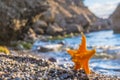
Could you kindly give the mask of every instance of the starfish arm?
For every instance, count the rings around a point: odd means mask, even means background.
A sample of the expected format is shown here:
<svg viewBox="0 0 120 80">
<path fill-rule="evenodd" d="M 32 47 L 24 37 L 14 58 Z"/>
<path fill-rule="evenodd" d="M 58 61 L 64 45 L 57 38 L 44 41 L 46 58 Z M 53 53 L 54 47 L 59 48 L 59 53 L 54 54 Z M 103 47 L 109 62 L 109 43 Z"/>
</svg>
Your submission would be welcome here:
<svg viewBox="0 0 120 80">
<path fill-rule="evenodd" d="M 67 50 L 67 51 L 73 58 L 73 55 L 78 51 L 74 50 L 69 50 L 71 49 Z"/>
<path fill-rule="evenodd" d="M 84 61 L 83 68 L 84 69 L 86 74 L 90 74 L 89 64 L 89 60 L 88 59 Z"/>
<path fill-rule="evenodd" d="M 81 32 L 82 38 L 81 45 L 79 47 L 80 50 L 86 50 L 86 36 L 82 33 Z"/>
<path fill-rule="evenodd" d="M 94 49 L 92 50 L 88 50 L 86 56 L 89 60 L 96 52 L 96 50 Z"/>
<path fill-rule="evenodd" d="M 74 70 L 80 69 L 81 68 L 81 64 L 77 62 L 75 62 Z"/>
</svg>

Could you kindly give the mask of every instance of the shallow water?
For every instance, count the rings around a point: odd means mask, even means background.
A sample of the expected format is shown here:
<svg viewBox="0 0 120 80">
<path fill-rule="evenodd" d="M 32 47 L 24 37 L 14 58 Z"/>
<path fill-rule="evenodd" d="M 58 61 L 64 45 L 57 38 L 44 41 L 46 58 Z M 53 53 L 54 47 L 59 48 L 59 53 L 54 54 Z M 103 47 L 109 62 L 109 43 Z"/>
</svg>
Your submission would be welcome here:
<svg viewBox="0 0 120 80">
<path fill-rule="evenodd" d="M 110 30 L 105 31 L 107 30 L 103 31 L 93 32 L 86 34 L 87 40 L 87 46 L 90 47 L 90 46 L 95 47 L 93 46 L 99 47 L 103 47 L 103 48 L 107 46 L 111 46 L 115 48 L 115 49 L 109 50 L 109 53 L 106 54 L 108 54 L 112 53 L 111 55 L 115 57 L 115 58 L 116 59 L 108 59 L 104 58 L 98 59 L 94 58 L 96 59 L 91 59 L 90 64 L 91 68 L 95 71 L 99 73 L 107 74 L 109 75 L 113 75 L 120 76 L 120 48 L 116 49 L 116 47 L 119 47 L 120 45 L 120 34 L 113 34 L 113 32 L 114 31 Z M 66 41 L 68 45 L 72 47 L 74 46 L 78 46 L 79 42 L 80 44 L 81 36 L 75 36 L 77 37 L 69 38 L 64 39 L 65 43 Z M 97 49 L 97 51 L 98 53 L 100 49 Z M 101 50 L 100 52 L 102 52 Z M 113 53 L 111 52 L 113 51 Z M 116 57 L 114 56 L 118 56 Z"/>
<path fill-rule="evenodd" d="M 107 30 L 103 31 L 93 32 L 86 34 L 87 40 L 87 46 L 107 46 L 105 45 L 112 46 L 120 46 L 120 34 L 113 34 L 113 32 L 114 31 L 110 30 L 105 31 Z M 74 45 L 80 43 L 81 40 L 81 36 L 75 36 L 77 37 L 67 38 L 63 40 L 66 42 L 66 43 Z"/>
<path fill-rule="evenodd" d="M 110 55 L 115 57 L 111 59 L 112 58 L 105 58 L 105 56 L 104 56 L 101 58 L 92 58 L 90 61 L 90 68 L 94 71 L 100 73 L 111 75 L 115 75 L 120 77 L 120 34 L 113 34 L 113 32 L 114 31 L 110 30 L 105 31 L 107 30 L 103 31 L 93 32 L 86 34 L 87 40 L 87 47 L 90 49 L 94 47 L 96 47 L 97 51 L 96 55 L 97 54 L 99 54 L 103 53 L 105 48 L 107 49 L 105 54 Z M 67 53 L 66 51 L 59 51 L 55 52 L 51 52 L 41 54 L 45 56 L 47 55 L 48 57 L 48 55 L 56 58 L 56 60 L 57 58 L 59 63 L 72 63 L 70 59 L 70 57 Z M 76 49 L 80 43 L 81 39 L 81 35 L 78 36 L 77 36 L 70 38 L 66 38 L 63 40 L 62 40 L 65 44 L 66 45 L 72 48 L 75 48 Z M 54 41 L 50 43 L 56 43 L 60 41 L 58 40 Z M 101 48 L 102 46 L 102 50 Z M 107 48 L 106 47 L 107 45 Z"/>
</svg>

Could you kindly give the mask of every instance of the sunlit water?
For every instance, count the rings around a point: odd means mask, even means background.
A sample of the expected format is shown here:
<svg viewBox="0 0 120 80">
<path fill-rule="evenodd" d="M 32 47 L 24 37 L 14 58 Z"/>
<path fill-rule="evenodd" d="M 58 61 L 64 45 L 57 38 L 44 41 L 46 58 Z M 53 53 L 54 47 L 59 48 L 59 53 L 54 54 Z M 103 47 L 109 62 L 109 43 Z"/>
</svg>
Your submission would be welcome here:
<svg viewBox="0 0 120 80">
<path fill-rule="evenodd" d="M 111 30 L 107 30 L 109 31 L 103 31 L 93 32 L 86 34 L 87 40 L 87 46 L 107 46 L 105 45 L 112 46 L 120 46 L 120 34 L 113 34 L 113 31 Z M 67 38 L 63 40 L 69 44 L 75 45 L 76 44 L 80 43 L 81 37 L 82 36 L 78 36 L 71 38 Z"/>
<path fill-rule="evenodd" d="M 113 34 L 113 31 L 111 30 L 107 30 L 109 31 L 103 31 L 93 32 L 86 34 L 87 40 L 87 44 L 88 48 L 90 46 L 98 46 L 96 47 L 103 46 L 118 46 L 116 47 L 120 46 L 120 34 Z M 113 59 L 109 60 L 108 58 L 108 60 L 104 59 L 91 59 L 90 64 L 91 68 L 95 71 L 100 73 L 112 75 L 120 76 L 120 57 L 116 58 L 118 59 Z M 80 42 L 81 38 L 81 36 L 75 36 L 77 37 L 69 38 L 64 39 L 65 42 L 67 42 L 67 44 L 70 44 L 68 45 L 74 47 L 75 46 L 77 47 Z M 118 53 L 114 54 L 112 55 L 114 56 L 120 56 L 120 54 L 119 54 L 120 51 L 119 49 Z M 118 54 L 118 55 L 115 54 Z"/>
<path fill-rule="evenodd" d="M 120 78 L 120 53 L 119 55 L 120 51 L 120 47 L 117 52 L 118 53 L 112 53 L 113 56 L 118 56 L 117 58 L 113 59 L 96 58 L 92 58 L 90 61 L 90 67 L 93 71 L 104 74 L 119 76 Z M 93 32 L 86 34 L 85 34 L 87 38 L 87 45 L 90 50 L 90 47 L 108 46 L 114 46 L 119 47 L 120 45 L 120 34 L 113 34 L 113 31 L 111 30 L 107 30 L 109 31 L 103 31 Z M 50 54 L 52 56 L 56 57 L 60 63 L 61 63 L 65 62 L 70 61 L 71 64 L 70 57 L 67 53 L 66 51 L 60 51 L 58 52 L 51 52 L 43 54 L 46 55 Z M 74 37 L 70 38 L 66 38 L 62 41 L 68 46 L 76 49 L 80 43 L 81 41 L 81 36 L 76 36 Z M 97 52 L 99 52 L 99 49 L 97 49 Z M 58 41 L 54 41 L 54 43 L 56 42 Z"/>
</svg>

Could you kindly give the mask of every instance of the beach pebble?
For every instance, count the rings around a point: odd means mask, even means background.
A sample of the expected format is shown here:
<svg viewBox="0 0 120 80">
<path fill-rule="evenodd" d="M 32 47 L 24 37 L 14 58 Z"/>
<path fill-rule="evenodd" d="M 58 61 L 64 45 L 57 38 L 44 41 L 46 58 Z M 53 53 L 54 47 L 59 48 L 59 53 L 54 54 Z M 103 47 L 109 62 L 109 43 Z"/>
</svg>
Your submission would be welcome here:
<svg viewBox="0 0 120 80">
<path fill-rule="evenodd" d="M 58 61 L 54 58 L 52 57 L 51 56 L 48 60 L 52 62 L 56 62 Z"/>
<path fill-rule="evenodd" d="M 16 76 L 14 80 L 23 80 L 21 78 L 17 77 Z"/>
<path fill-rule="evenodd" d="M 58 65 L 54 63 L 57 60 L 53 58 L 51 58 L 51 62 L 47 60 L 39 58 L 36 58 L 36 57 L 29 54 L 25 55 L 27 54 L 20 54 L 22 55 L 14 54 L 15 55 L 9 54 L 11 55 L 0 54 L 0 80 L 89 80 L 89 77 L 90 79 L 91 80 L 95 79 L 96 80 L 96 75 L 95 73 L 92 73 L 92 77 L 90 77 L 89 76 L 85 74 L 84 70 L 76 70 L 78 71 L 73 70 L 73 66 L 72 68 L 69 64 L 64 64 L 63 67 Z M 101 77 L 101 75 L 97 75 L 97 77 L 101 79 L 102 80 L 106 80 L 104 79 L 109 78 L 107 76 Z M 114 80 L 118 78 L 116 77 L 110 77 L 110 79 Z"/>
</svg>

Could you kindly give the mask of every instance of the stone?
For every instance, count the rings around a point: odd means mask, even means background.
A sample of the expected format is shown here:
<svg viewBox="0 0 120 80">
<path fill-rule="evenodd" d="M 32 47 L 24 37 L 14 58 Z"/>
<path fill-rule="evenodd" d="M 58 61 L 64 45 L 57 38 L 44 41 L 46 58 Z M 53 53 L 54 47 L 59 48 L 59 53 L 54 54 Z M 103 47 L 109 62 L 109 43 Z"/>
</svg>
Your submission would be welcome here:
<svg viewBox="0 0 120 80">
<path fill-rule="evenodd" d="M 78 32 L 78 33 L 83 31 L 83 29 L 81 25 L 73 24 L 68 24 L 66 27 L 66 31 L 67 33 Z"/>
<path fill-rule="evenodd" d="M 56 24 L 51 25 L 51 23 L 47 29 L 47 34 L 54 35 L 62 34 L 63 30 L 63 29 Z"/>
<path fill-rule="evenodd" d="M 25 39 L 26 41 L 29 40 L 35 40 L 36 39 L 36 35 L 35 31 L 31 28 L 29 28 L 28 33 L 23 35 L 25 35 L 24 41 Z"/>
<path fill-rule="evenodd" d="M 46 11 L 42 14 L 42 19 L 47 22 L 53 22 L 55 17 L 54 13 L 52 12 L 54 12 L 53 9 L 50 9 Z"/>
<path fill-rule="evenodd" d="M 64 45 L 58 44 L 50 44 L 46 45 L 38 46 L 40 47 L 38 51 L 41 52 L 46 52 L 53 51 L 57 51 Z"/>
<path fill-rule="evenodd" d="M 78 24 L 81 24 L 81 26 L 84 26 L 82 27 L 90 25 L 92 22 L 90 18 L 89 19 L 88 15 L 84 14 L 79 14 L 81 15 L 76 15 L 74 18 L 74 22 Z"/>
<path fill-rule="evenodd" d="M 34 46 L 33 51 L 36 51 L 34 50 L 41 52 L 55 51 L 57 51 L 64 46 L 62 45 L 64 44 L 56 44 L 58 43 L 54 44 L 48 42 L 42 41 L 37 41 L 32 45 Z"/>
<path fill-rule="evenodd" d="M 91 27 L 90 31 L 105 30 L 109 30 L 112 29 L 112 24 L 110 19 L 104 19 L 101 18 L 97 19 L 94 23 L 90 25 Z"/>
<path fill-rule="evenodd" d="M 16 76 L 15 80 L 23 80 L 21 78 L 17 77 Z"/>
<path fill-rule="evenodd" d="M 64 28 L 66 25 L 67 24 L 65 18 L 62 14 L 58 13 L 60 14 L 56 14 L 55 17 L 55 23 L 56 23 L 60 26 Z"/>
<path fill-rule="evenodd" d="M 35 28 L 34 30 L 36 34 L 37 35 L 44 34 L 44 30 L 40 28 Z"/>
<path fill-rule="evenodd" d="M 38 28 L 45 29 L 46 29 L 48 25 L 47 24 L 46 22 L 42 20 L 39 20 L 35 22 L 32 27 L 34 29 Z"/>
<path fill-rule="evenodd" d="M 48 60 L 52 62 L 56 62 L 58 61 L 54 58 L 52 57 L 51 56 Z"/>
</svg>

